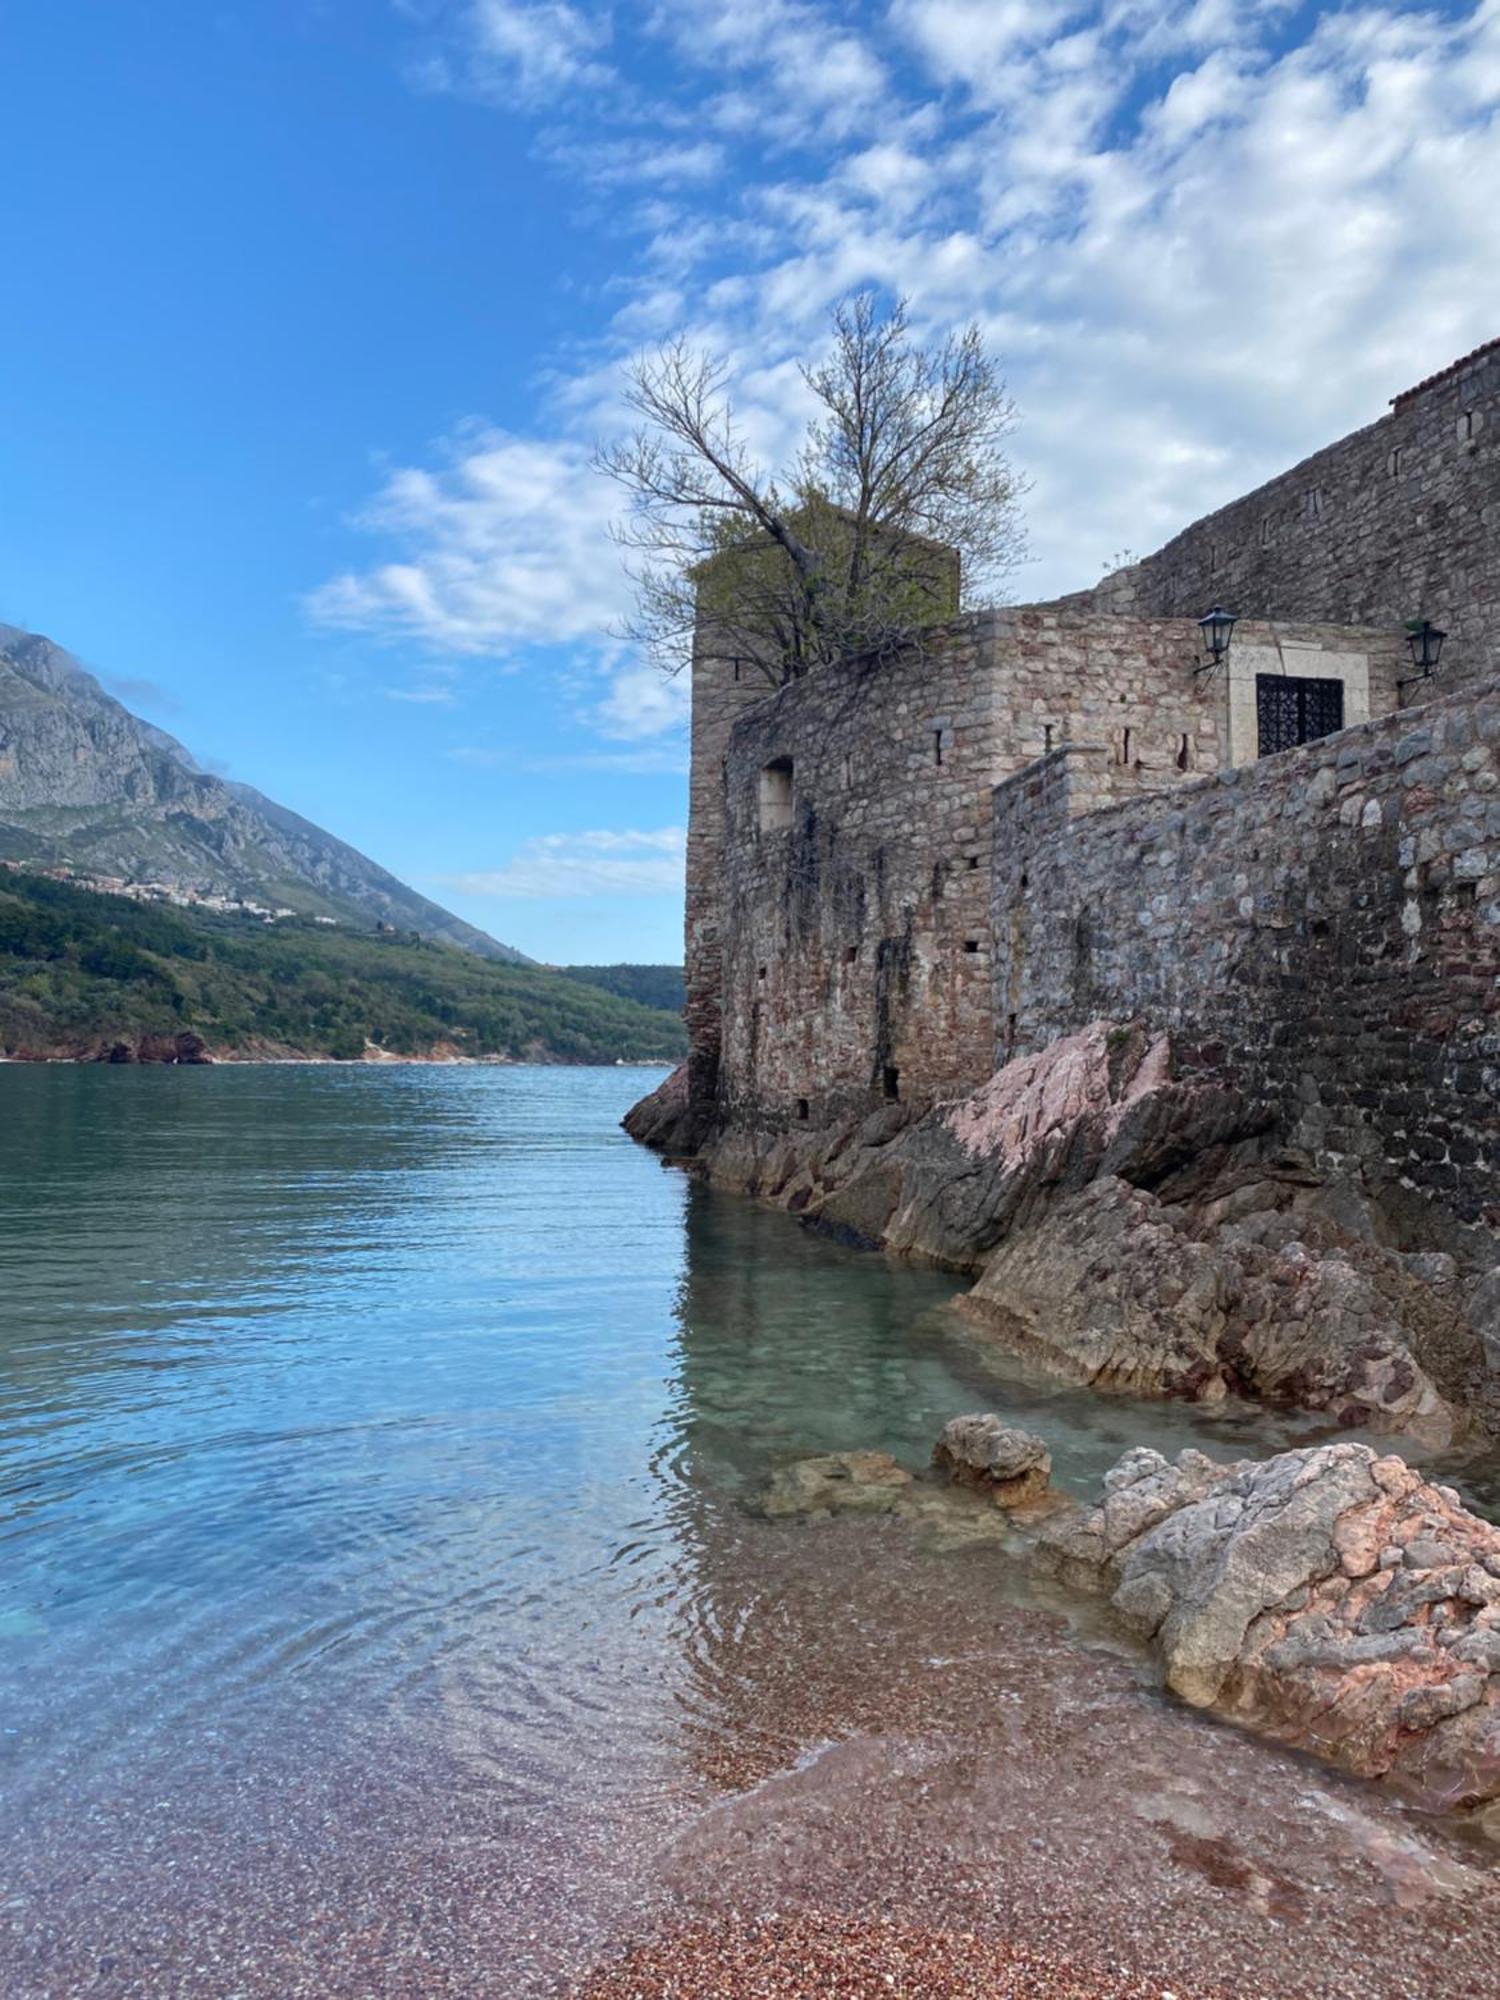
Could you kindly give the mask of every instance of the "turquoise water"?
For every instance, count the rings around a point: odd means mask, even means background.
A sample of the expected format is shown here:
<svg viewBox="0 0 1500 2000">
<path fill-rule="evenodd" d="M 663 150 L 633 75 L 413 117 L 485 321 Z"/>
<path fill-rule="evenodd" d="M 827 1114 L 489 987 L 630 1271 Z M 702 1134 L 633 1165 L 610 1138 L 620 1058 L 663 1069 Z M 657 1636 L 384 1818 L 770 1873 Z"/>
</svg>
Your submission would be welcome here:
<svg viewBox="0 0 1500 2000">
<path fill-rule="evenodd" d="M 623 1138 L 617 1120 L 655 1075 L 627 1069 L 0 1069 L 0 1744 L 5 1809 L 0 1854 L 34 1992 L 262 1991 L 245 1973 L 144 1973 L 95 1926 L 134 1936 L 149 1910 L 150 1949 L 187 1964 L 237 1901 L 262 1902 L 257 1951 L 320 1923 L 341 1940 L 368 1934 L 416 1844 L 423 1869 L 483 1867 L 516 1928 L 535 1896 L 552 1926 L 617 1866 L 623 1825 L 703 1802 L 705 1743 L 732 1738 L 744 1705 L 734 1626 L 756 1593 L 762 1525 L 743 1506 L 775 1462 L 817 1450 L 878 1445 L 919 1466 L 948 1416 L 997 1402 L 1048 1433 L 1063 1480 L 1083 1489 L 1131 1442 L 1264 1450 L 1293 1434 L 1268 1420 L 1103 1402 L 996 1375 L 994 1360 L 946 1308 L 955 1283 L 817 1241 L 786 1217 L 701 1190 Z"/>
</svg>

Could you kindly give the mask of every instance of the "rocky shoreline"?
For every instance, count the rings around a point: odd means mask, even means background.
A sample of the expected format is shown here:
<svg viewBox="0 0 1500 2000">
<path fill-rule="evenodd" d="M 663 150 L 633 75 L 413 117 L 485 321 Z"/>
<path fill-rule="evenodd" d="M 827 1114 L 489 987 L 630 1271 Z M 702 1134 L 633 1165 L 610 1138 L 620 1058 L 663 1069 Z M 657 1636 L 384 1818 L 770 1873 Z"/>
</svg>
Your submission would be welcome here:
<svg viewBox="0 0 1500 2000">
<path fill-rule="evenodd" d="M 1100 1021 L 1002 1069 L 973 1096 L 924 1110 L 886 1103 L 851 1128 L 774 1130 L 729 1123 L 704 1130 L 692 1111 L 684 1067 L 628 1114 L 628 1132 L 716 1185 L 768 1200 L 841 1240 L 973 1276 L 960 1308 L 1001 1343 L 1069 1381 L 1107 1391 L 1215 1402 L 1235 1394 L 1271 1406 L 1325 1412 L 1340 1424 L 1403 1433 L 1436 1447 L 1500 1435 L 1500 1274 L 1489 1229 L 1463 1226 L 1363 1159 L 1326 1156 L 1306 1133 L 1285 1136 L 1268 1110 L 1215 1080 L 1174 1037 L 1133 1022 Z"/>
<path fill-rule="evenodd" d="M 880 1451 L 827 1454 L 777 1469 L 759 1505 L 768 1520 L 894 1513 L 924 1525 L 943 1545 L 994 1537 L 1033 1574 L 1104 1599 L 1122 1631 L 1149 1649 L 1167 1691 L 1190 1705 L 1363 1777 L 1387 1779 L 1422 1810 L 1465 1813 L 1500 1840 L 1500 1528 L 1470 1512 L 1452 1487 L 1431 1485 L 1401 1459 L 1356 1442 L 1325 1444 L 1225 1465 L 1189 1448 L 1172 1463 L 1150 1447 L 1133 1448 L 1106 1474 L 1097 1504 L 1085 1506 L 1052 1488 L 1046 1443 L 989 1412 L 950 1421 L 936 1443 L 930 1473 L 922 1479 Z"/>
</svg>

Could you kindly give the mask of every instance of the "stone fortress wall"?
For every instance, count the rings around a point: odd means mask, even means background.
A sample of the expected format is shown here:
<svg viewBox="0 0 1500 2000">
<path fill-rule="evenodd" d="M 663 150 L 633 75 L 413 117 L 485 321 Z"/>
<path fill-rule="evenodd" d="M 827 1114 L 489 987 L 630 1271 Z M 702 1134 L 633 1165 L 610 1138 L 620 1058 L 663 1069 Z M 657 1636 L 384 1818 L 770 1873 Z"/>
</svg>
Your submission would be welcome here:
<svg viewBox="0 0 1500 2000">
<path fill-rule="evenodd" d="M 995 1069 L 998 1040 L 991 971 L 995 925 L 991 787 L 1066 743 L 1086 747 L 1073 790 L 1095 805 L 1175 790 L 1230 762 L 1238 683 L 1229 672 L 1194 673 L 1200 637 L 1195 620 L 1129 620 L 1066 604 L 962 617 L 928 636 L 922 659 L 852 660 L 793 683 L 724 724 L 713 836 L 721 895 L 714 967 L 698 994 L 693 1031 L 704 1036 L 703 1075 L 714 1073 L 719 1114 L 736 1125 L 770 1130 L 856 1119 L 888 1099 L 916 1105 L 972 1090 Z M 1395 703 L 1396 645 L 1388 632 L 1245 624 L 1231 651 L 1252 665 L 1346 677 L 1351 710 L 1387 712 Z"/>
<path fill-rule="evenodd" d="M 1500 814 L 1492 735 L 1500 624 L 1500 342 L 1400 397 L 1390 416 L 1179 537 L 1157 556 L 1060 603 L 970 614 L 931 632 L 916 657 L 846 661 L 771 693 L 762 677 L 704 651 L 695 663 L 687 937 L 692 1127 L 810 1135 L 972 1091 L 1006 1061 L 1096 1019 L 1141 1017 L 1195 1041 L 1202 1057 L 1265 1089 L 1327 1156 L 1379 1155 L 1404 1186 L 1465 1203 L 1466 1220 L 1495 1219 L 1492 1008 L 1500 966 Z M 1255 684 L 1260 673 L 1341 680 L 1346 728 L 1316 744 L 1257 763 Z M 1421 612 L 1449 629 L 1441 681 L 1403 690 L 1405 621 Z M 1198 618 L 1216 598 L 1241 615 L 1225 668 L 1197 674 Z"/>
<path fill-rule="evenodd" d="M 1266 618 L 1294 617 L 1400 628 L 1422 615 L 1449 633 L 1443 665 L 1449 685 L 1500 677 L 1500 339 L 1394 398 L 1390 413 L 1188 528 L 1157 553 L 1101 582 L 1088 596 L 1103 608 L 1147 616 L 1199 615 L 1216 601 L 1242 614 Z"/>
<path fill-rule="evenodd" d="M 1098 751 L 1065 747 L 997 789 L 994 800 L 994 990 L 1002 1059 L 1039 1050 L 1091 1020 L 1140 1018 L 1180 1034 L 1176 1047 L 1189 1063 L 1280 1111 L 1280 1127 L 1326 1171 L 1354 1164 L 1368 1181 L 1435 1197 L 1463 1222 L 1500 1226 L 1500 1158 L 1494 1108 L 1500 1085 L 1500 687 L 1470 689 L 1191 785 L 1168 802 L 1129 799 L 1098 808 Z"/>
</svg>

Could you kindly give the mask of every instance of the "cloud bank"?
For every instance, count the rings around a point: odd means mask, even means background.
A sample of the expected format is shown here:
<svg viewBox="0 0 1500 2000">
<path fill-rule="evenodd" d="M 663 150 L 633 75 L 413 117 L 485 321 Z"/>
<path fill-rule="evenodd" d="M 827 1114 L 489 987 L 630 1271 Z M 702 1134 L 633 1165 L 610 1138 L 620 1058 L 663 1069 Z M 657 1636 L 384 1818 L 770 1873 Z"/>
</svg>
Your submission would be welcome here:
<svg viewBox="0 0 1500 2000">
<path fill-rule="evenodd" d="M 1500 0 L 1447 10 L 1358 5 L 1312 15 L 1275 0 L 1199 0 L 1161 7 L 1130 0 L 909 0 L 853 9 L 825 0 L 664 0 L 631 16 L 545 0 L 492 0 L 448 12 L 427 82 L 531 111 L 540 161 L 609 197 L 621 244 L 618 302 L 585 371 L 553 383 L 536 436 L 476 429 L 449 441 L 432 464 L 394 471 L 362 519 L 388 556 L 330 580 L 312 601 L 320 619 L 463 653 L 507 656 L 544 642 L 605 646 L 627 593 L 607 532 L 615 497 L 587 471 L 587 437 L 617 420 L 618 362 L 639 343 L 680 329 L 731 354 L 751 434 L 774 456 L 797 416 L 796 358 L 818 342 L 830 301 L 862 284 L 906 293 L 925 331 L 977 317 L 1004 362 L 1024 419 L 1015 454 L 1034 483 L 1027 514 L 1036 564 L 1018 583 L 1028 597 L 1090 584 L 1122 549 L 1144 554 L 1188 522 L 1384 410 L 1388 397 L 1500 330 Z M 626 739 L 675 725 L 681 700 L 614 653 L 595 723 Z"/>
</svg>

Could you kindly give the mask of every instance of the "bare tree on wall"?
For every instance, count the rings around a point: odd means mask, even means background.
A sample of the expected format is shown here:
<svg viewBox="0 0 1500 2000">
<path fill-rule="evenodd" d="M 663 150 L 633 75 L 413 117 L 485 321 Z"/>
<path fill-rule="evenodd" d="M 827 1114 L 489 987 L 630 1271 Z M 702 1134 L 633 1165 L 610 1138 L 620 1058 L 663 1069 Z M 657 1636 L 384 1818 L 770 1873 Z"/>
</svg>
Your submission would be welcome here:
<svg viewBox="0 0 1500 2000">
<path fill-rule="evenodd" d="M 627 632 L 664 671 L 676 673 L 690 660 L 696 629 L 714 650 L 740 656 L 776 686 L 834 657 L 904 650 L 980 592 L 993 594 L 1025 553 L 1018 504 L 1023 487 L 1005 453 L 1016 412 L 976 325 L 925 348 L 914 338 L 904 300 L 883 314 L 875 294 L 862 291 L 834 307 L 830 350 L 800 372 L 818 410 L 790 464 L 777 473 L 757 464 L 734 413 L 727 363 L 678 339 L 639 359 L 631 370 L 628 400 L 641 421 L 633 435 L 599 449 L 595 463 L 624 488 L 629 504 L 616 536 L 629 551 L 638 607 Z"/>
</svg>

